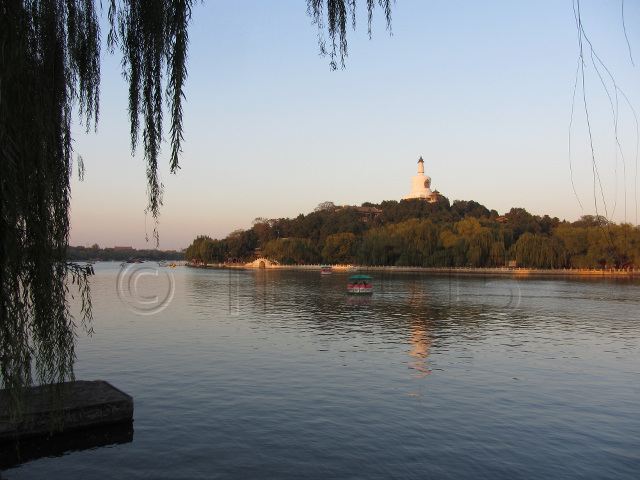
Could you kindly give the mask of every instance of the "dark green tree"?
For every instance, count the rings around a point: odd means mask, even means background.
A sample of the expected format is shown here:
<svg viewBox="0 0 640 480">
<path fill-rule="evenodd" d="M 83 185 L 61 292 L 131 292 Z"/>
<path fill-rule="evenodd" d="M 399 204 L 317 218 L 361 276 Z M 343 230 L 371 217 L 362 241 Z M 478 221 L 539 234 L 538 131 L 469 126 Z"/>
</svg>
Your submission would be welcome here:
<svg viewBox="0 0 640 480">
<path fill-rule="evenodd" d="M 399 238 L 392 235 L 387 227 L 370 229 L 356 246 L 356 262 L 367 265 L 382 266 L 394 265 L 399 257 L 402 250 Z"/>
<path fill-rule="evenodd" d="M 293 238 L 278 238 L 280 239 L 271 240 L 264 246 L 263 254 L 268 258 L 274 260 L 284 265 L 299 264 L 318 263 L 321 258 L 316 248 L 309 239 Z"/>
<path fill-rule="evenodd" d="M 327 238 L 322 253 L 323 261 L 330 264 L 348 264 L 355 261 L 355 256 L 353 250 L 356 237 L 353 233 L 340 233 L 331 235 Z"/>
<path fill-rule="evenodd" d="M 488 218 L 490 217 L 490 211 L 484 206 L 472 200 L 468 201 L 460 200 L 455 200 L 451 207 L 452 212 L 457 215 L 461 217 Z"/>
<path fill-rule="evenodd" d="M 208 236 L 204 235 L 200 235 L 194 239 L 192 243 L 186 248 L 184 258 L 188 261 L 198 260 L 202 260 L 201 255 L 203 245 L 208 241 L 213 240 Z"/>
<path fill-rule="evenodd" d="M 470 264 L 475 267 L 485 267 L 489 259 L 491 252 L 491 247 L 493 243 L 493 237 L 490 230 L 484 226 L 479 231 L 472 234 L 470 238 L 470 245 L 468 255 Z"/>
</svg>

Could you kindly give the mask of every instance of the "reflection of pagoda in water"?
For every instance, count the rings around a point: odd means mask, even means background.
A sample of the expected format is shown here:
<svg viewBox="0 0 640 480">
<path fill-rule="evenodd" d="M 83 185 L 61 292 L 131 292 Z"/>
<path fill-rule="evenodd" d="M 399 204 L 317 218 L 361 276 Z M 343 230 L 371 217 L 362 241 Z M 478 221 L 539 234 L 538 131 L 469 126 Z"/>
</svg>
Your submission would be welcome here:
<svg viewBox="0 0 640 480">
<path fill-rule="evenodd" d="M 423 323 L 415 322 L 412 327 L 410 343 L 412 347 L 409 356 L 415 359 L 415 361 L 409 361 L 410 368 L 415 370 L 414 377 L 423 378 L 430 374 L 430 370 L 428 362 L 426 360 L 430 352 L 431 346 L 431 336 L 429 331 Z"/>
</svg>

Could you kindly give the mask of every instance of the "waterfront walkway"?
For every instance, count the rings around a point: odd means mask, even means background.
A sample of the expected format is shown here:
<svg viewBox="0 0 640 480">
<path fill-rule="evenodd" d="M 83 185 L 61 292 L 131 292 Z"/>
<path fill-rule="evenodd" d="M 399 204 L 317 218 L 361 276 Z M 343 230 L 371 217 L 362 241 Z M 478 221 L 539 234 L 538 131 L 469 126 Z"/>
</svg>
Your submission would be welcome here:
<svg viewBox="0 0 640 480">
<path fill-rule="evenodd" d="M 468 275 L 489 275 L 512 276 L 605 276 L 628 277 L 640 277 L 640 269 L 541 269 L 501 267 L 485 268 L 463 267 L 409 267 L 387 266 L 364 266 L 339 264 L 330 266 L 337 272 L 360 272 L 397 273 L 418 273 Z M 320 270 L 325 264 L 301 265 L 280 265 L 262 260 L 264 266 L 260 266 L 260 260 L 249 263 L 235 263 L 201 264 L 196 265 L 188 263 L 187 266 L 201 268 L 231 268 L 250 269 L 311 270 Z"/>
</svg>

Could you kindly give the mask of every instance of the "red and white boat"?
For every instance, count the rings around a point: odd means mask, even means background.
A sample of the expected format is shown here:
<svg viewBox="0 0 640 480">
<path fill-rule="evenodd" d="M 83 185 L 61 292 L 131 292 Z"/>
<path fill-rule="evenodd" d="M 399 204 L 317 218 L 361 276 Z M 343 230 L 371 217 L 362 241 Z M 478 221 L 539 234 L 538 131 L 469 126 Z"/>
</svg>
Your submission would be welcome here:
<svg viewBox="0 0 640 480">
<path fill-rule="evenodd" d="M 373 277 L 365 275 L 356 275 L 348 278 L 349 282 L 347 286 L 347 294 L 364 295 L 369 295 L 373 293 L 373 287 L 371 282 L 373 279 Z"/>
</svg>

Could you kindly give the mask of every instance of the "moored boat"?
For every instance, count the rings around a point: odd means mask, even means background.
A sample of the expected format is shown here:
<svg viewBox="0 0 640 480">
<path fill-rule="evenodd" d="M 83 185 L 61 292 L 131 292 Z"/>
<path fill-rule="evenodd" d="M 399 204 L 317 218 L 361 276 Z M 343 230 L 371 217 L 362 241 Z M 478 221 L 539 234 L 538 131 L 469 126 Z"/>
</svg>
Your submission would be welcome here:
<svg viewBox="0 0 640 480">
<path fill-rule="evenodd" d="M 362 295 L 369 295 L 373 293 L 373 287 L 371 282 L 373 279 L 373 277 L 365 275 L 355 275 L 348 278 L 349 282 L 347 286 L 347 293 L 351 294 Z"/>
</svg>

